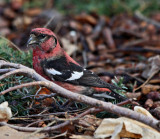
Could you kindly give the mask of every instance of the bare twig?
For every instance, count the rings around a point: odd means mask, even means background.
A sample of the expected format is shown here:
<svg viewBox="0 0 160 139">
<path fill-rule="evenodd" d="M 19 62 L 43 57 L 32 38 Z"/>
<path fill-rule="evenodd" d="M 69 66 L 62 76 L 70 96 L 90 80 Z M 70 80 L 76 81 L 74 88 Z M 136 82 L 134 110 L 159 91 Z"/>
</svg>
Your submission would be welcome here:
<svg viewBox="0 0 160 139">
<path fill-rule="evenodd" d="M 51 93 L 53 94 L 45 95 L 47 94 L 43 95 L 44 94 L 40 95 L 42 94 L 38 95 L 31 95 L 23 97 L 22 99 L 31 98 L 29 97 L 34 97 L 35 100 L 42 100 L 48 98 L 54 97 L 58 94 L 55 93 Z"/>
<path fill-rule="evenodd" d="M 8 76 L 13 75 L 19 73 L 24 73 L 25 69 L 15 69 L 17 70 L 13 70 L 0 76 L 0 80 L 1 80 L 8 77 Z"/>
<path fill-rule="evenodd" d="M 0 91 L 0 96 L 12 91 L 17 90 L 15 89 L 20 89 L 24 87 L 34 86 L 39 85 L 40 85 L 44 86 L 45 82 L 43 81 L 38 81 L 36 82 L 32 82 L 19 85 L 13 87 L 9 87 L 11 88 L 5 90 L 1 92 Z"/>
<path fill-rule="evenodd" d="M 143 15 L 141 15 L 143 14 L 138 11 L 135 12 L 136 17 L 148 23 L 152 24 L 157 27 L 160 28 L 160 23 L 154 20 L 148 18 Z"/>
<path fill-rule="evenodd" d="M 55 17 L 56 16 L 52 16 L 52 17 L 44 26 L 44 28 L 47 28 L 50 23 L 52 22 Z"/>
<path fill-rule="evenodd" d="M 1 60 L 0 61 L 0 67 L 10 67 L 18 69 L 21 69 L 21 73 L 20 71 L 21 75 L 22 73 L 27 75 L 29 77 L 36 80 L 37 81 L 48 81 L 48 80 L 44 78 L 40 75 L 35 72 L 34 70 L 27 67 L 23 65 L 19 64 L 12 63 Z M 7 76 L 9 76 L 13 74 L 17 74 L 13 72 L 11 73 L 9 73 L 11 74 Z M 1 79 L 1 75 L 0 77 Z"/>
<path fill-rule="evenodd" d="M 61 87 L 56 84 L 52 82 L 47 80 L 41 76 L 32 69 L 28 68 L 26 68 L 25 74 L 29 76 L 38 81 L 38 82 L 27 83 L 25 84 L 10 88 L 2 92 L 2 94 L 4 94 L 11 90 L 14 90 L 18 87 L 20 87 L 24 86 L 24 87 L 32 85 L 40 85 L 45 87 L 52 91 L 55 91 L 57 94 L 70 99 L 73 100 L 85 103 L 94 107 L 98 107 L 115 114 L 125 116 L 129 118 L 137 120 L 146 124 L 160 131 L 160 123 L 159 121 L 155 119 L 133 111 L 129 109 L 121 107 L 114 105 L 111 103 L 105 102 L 86 96 L 76 93 L 74 93 Z M 17 64 L 11 63 L 0 60 L 0 65 L 2 66 L 7 65 L 12 67 L 14 66 L 15 68 L 22 67 L 26 67 L 19 64 Z M 23 130 L 22 126 L 21 128 L 17 128 L 20 130 L 22 128 Z M 13 125 L 10 126 L 14 127 Z M 56 125 L 59 126 L 61 125 Z"/>
<path fill-rule="evenodd" d="M 42 128 L 40 128 L 35 131 L 26 137 L 26 139 L 28 139 L 38 133 L 42 131 L 48 127 L 54 124 L 55 124 L 56 121 L 55 120 L 51 122 L 48 124 L 48 125 Z"/>
<path fill-rule="evenodd" d="M 41 115 L 39 114 L 32 115 L 22 116 L 16 117 L 19 118 L 30 118 L 35 117 L 33 118 L 40 117 L 45 117 L 50 115 L 54 115 L 59 116 L 60 115 L 64 115 L 70 112 L 65 113 L 67 112 L 58 112 L 54 113 L 42 114 Z"/>
<path fill-rule="evenodd" d="M 9 68 L 5 69 L 0 69 L 0 74 L 2 74 L 15 70 L 15 68 Z"/>
<path fill-rule="evenodd" d="M 143 84 L 137 88 L 135 88 L 133 92 L 134 92 L 146 85 L 155 74 L 158 74 L 156 73 L 160 70 L 159 69 L 155 71 L 154 71 Z"/>
<path fill-rule="evenodd" d="M 144 38 L 140 39 L 127 42 L 120 47 L 126 48 L 124 47 L 129 47 L 142 44 L 147 42 L 148 41 L 150 40 L 147 38 Z"/>
</svg>

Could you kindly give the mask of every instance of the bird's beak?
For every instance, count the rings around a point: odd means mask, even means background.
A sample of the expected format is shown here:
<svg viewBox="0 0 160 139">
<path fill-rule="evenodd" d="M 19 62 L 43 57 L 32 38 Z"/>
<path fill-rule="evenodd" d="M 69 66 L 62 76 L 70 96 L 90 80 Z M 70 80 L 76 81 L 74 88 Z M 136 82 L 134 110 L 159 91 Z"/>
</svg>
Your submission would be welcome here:
<svg viewBox="0 0 160 139">
<path fill-rule="evenodd" d="M 27 44 L 27 47 L 34 44 L 37 44 L 37 40 L 35 35 L 30 35 L 30 39 L 29 37 Z"/>
</svg>

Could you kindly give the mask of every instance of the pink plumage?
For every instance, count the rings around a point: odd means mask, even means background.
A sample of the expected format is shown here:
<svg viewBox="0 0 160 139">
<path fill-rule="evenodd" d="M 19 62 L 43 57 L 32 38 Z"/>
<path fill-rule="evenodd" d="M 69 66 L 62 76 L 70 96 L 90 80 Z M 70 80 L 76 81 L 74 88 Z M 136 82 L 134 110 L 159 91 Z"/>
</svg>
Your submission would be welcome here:
<svg viewBox="0 0 160 139">
<path fill-rule="evenodd" d="M 56 36 L 51 30 L 44 28 L 36 28 L 31 31 L 31 34 L 28 42 L 28 46 L 33 48 L 33 68 L 41 75 L 47 79 L 53 81 L 59 85 L 65 88 L 74 92 L 89 95 L 95 92 L 109 92 L 113 95 L 112 96 L 116 98 L 120 99 L 124 98 L 122 96 L 114 92 L 113 89 L 119 89 L 119 88 L 113 85 L 107 83 L 102 80 L 102 79 L 92 72 L 87 70 L 82 67 L 66 53 L 60 45 Z"/>
</svg>

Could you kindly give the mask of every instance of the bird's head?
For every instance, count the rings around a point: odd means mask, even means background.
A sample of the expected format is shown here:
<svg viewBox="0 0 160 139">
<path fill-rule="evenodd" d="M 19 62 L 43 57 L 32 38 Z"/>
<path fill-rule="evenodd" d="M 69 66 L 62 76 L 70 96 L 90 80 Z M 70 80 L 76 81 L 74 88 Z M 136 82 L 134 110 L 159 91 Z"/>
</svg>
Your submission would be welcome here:
<svg viewBox="0 0 160 139">
<path fill-rule="evenodd" d="M 44 28 L 35 28 L 34 30 L 33 28 L 30 34 L 29 41 L 28 39 L 27 46 L 29 47 L 33 47 L 31 48 L 36 49 L 38 46 L 38 50 L 39 48 L 40 50 L 45 52 L 49 52 L 54 49 L 57 45 L 57 39 L 55 35 L 51 30 Z"/>
</svg>

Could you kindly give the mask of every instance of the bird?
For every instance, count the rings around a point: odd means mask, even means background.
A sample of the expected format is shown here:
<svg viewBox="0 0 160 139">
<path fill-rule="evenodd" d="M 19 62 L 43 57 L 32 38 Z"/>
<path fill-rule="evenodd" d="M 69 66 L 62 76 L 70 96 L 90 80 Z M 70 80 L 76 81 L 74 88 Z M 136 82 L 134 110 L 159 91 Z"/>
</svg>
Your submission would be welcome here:
<svg viewBox="0 0 160 139">
<path fill-rule="evenodd" d="M 30 36 L 27 43 L 27 47 L 31 47 L 33 50 L 33 67 L 37 73 L 38 73 L 45 78 L 63 87 L 64 88 L 73 92 L 82 94 L 87 95 L 91 95 L 95 92 L 107 92 L 111 99 L 112 98 L 121 100 L 125 100 L 125 97 L 115 92 L 114 89 L 120 89 L 120 88 L 114 85 L 108 83 L 104 81 L 96 74 L 91 71 L 84 68 L 68 55 L 62 47 L 61 47 L 59 42 L 56 36 L 50 29 L 44 28 L 35 28 L 30 31 Z"/>
</svg>

